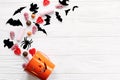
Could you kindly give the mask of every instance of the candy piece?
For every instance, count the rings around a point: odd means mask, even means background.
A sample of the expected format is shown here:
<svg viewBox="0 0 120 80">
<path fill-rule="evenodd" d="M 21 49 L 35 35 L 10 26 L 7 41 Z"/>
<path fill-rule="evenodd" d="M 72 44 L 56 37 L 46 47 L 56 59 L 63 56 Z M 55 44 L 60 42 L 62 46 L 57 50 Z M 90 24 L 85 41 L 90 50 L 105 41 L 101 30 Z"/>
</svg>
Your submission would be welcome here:
<svg viewBox="0 0 120 80">
<path fill-rule="evenodd" d="M 28 31 L 30 32 L 27 32 L 27 35 L 30 36 L 32 35 L 32 32 Z"/>
<path fill-rule="evenodd" d="M 28 65 L 25 63 L 21 66 L 24 68 Z"/>
<path fill-rule="evenodd" d="M 29 14 L 28 13 L 24 13 L 24 17 L 27 22 L 29 18 Z"/>
<path fill-rule="evenodd" d="M 32 29 L 32 34 L 35 34 L 37 30 L 37 27 L 33 26 Z"/>
<path fill-rule="evenodd" d="M 39 24 L 43 23 L 44 21 L 41 16 L 39 17 L 38 17 L 36 22 Z"/>
<path fill-rule="evenodd" d="M 44 6 L 48 6 L 50 3 L 50 1 L 48 0 L 44 0 L 43 3 Z"/>
<path fill-rule="evenodd" d="M 29 52 L 32 56 L 36 53 L 36 49 L 34 48 L 33 48 L 29 50 Z"/>
<path fill-rule="evenodd" d="M 12 50 L 16 50 L 14 49 L 18 48 L 18 44 L 14 44 L 11 49 Z"/>
<path fill-rule="evenodd" d="M 56 9 L 60 9 L 64 8 L 64 6 L 59 4 L 60 5 L 56 5 L 55 7 Z"/>
<path fill-rule="evenodd" d="M 25 33 L 25 28 L 21 28 L 18 34 L 19 34 L 17 37 L 17 41 L 20 42 L 23 37 Z"/>
<path fill-rule="evenodd" d="M 20 55 L 21 53 L 21 52 L 20 48 L 16 48 L 14 51 L 14 52 L 16 55 Z"/>
<path fill-rule="evenodd" d="M 15 34 L 12 30 L 10 33 L 10 38 L 13 40 L 15 38 Z"/>
<path fill-rule="evenodd" d="M 43 13 L 40 14 L 41 17 L 42 15 L 42 17 L 46 15 L 46 14 L 49 15 L 54 13 L 54 10 L 51 10 L 47 11 Z"/>
<path fill-rule="evenodd" d="M 23 54 L 24 57 L 27 57 L 28 53 L 27 51 L 24 51 Z"/>
<path fill-rule="evenodd" d="M 29 20 L 26 22 L 27 26 L 30 26 L 31 25 L 31 21 Z"/>
<path fill-rule="evenodd" d="M 35 18 L 35 14 L 33 14 L 30 16 L 34 19 Z"/>
</svg>

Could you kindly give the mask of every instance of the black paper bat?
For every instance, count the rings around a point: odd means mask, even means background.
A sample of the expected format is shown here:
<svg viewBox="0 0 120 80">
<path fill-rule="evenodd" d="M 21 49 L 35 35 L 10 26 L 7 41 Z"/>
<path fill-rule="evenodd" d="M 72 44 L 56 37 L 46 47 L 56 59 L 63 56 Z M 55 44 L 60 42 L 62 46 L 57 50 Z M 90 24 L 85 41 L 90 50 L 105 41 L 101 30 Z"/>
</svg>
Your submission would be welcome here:
<svg viewBox="0 0 120 80">
<path fill-rule="evenodd" d="M 13 26 L 23 26 L 23 25 L 19 19 L 18 20 L 14 20 L 11 18 L 5 23 L 8 24 L 9 24 Z"/>
<path fill-rule="evenodd" d="M 21 13 L 22 10 L 26 8 L 27 7 L 21 7 L 15 11 L 13 15 L 13 16 L 19 13 Z"/>
<path fill-rule="evenodd" d="M 46 17 L 47 18 L 43 20 L 47 22 L 43 25 L 49 25 L 50 24 L 50 20 L 51 16 L 47 15 L 45 15 Z"/>
<path fill-rule="evenodd" d="M 68 6 L 70 4 L 66 4 L 68 3 L 66 2 L 70 0 L 61 0 L 63 1 L 59 0 L 59 3 L 65 6 Z"/>
<path fill-rule="evenodd" d="M 69 9 L 65 10 L 66 17 L 71 9 Z"/>
<path fill-rule="evenodd" d="M 6 45 L 9 49 L 14 45 L 13 41 L 8 40 L 10 39 L 6 39 L 2 42 L 4 43 L 4 47 L 6 47 Z"/>
<path fill-rule="evenodd" d="M 60 15 L 59 12 L 55 12 L 56 17 L 58 20 L 58 21 L 62 22 L 63 20 Z"/>
<path fill-rule="evenodd" d="M 39 24 L 38 24 L 34 22 L 33 22 L 37 27 L 39 32 L 40 31 L 41 31 L 47 35 L 47 31 L 46 33 L 45 29 L 42 29 Z"/>
<path fill-rule="evenodd" d="M 33 4 L 33 2 L 30 6 L 30 9 L 29 9 L 32 13 L 33 11 L 33 15 L 34 14 L 38 12 L 37 10 L 40 8 L 36 5 L 38 4 Z"/>
<path fill-rule="evenodd" d="M 73 12 L 75 9 L 76 8 L 78 8 L 78 6 L 74 6 L 72 9 Z"/>
</svg>

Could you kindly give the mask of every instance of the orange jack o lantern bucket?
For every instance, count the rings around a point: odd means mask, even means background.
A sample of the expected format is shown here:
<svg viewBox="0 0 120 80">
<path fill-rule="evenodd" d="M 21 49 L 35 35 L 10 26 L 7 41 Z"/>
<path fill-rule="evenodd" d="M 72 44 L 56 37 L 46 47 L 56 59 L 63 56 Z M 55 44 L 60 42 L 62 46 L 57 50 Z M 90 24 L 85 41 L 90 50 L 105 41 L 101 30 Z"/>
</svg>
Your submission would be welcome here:
<svg viewBox="0 0 120 80">
<path fill-rule="evenodd" d="M 46 80 L 49 76 L 53 70 L 55 66 L 44 54 L 43 56 L 43 53 L 39 51 L 37 51 L 33 57 L 26 66 L 25 69 L 27 71 L 31 73 L 37 77 L 42 80 Z"/>
</svg>

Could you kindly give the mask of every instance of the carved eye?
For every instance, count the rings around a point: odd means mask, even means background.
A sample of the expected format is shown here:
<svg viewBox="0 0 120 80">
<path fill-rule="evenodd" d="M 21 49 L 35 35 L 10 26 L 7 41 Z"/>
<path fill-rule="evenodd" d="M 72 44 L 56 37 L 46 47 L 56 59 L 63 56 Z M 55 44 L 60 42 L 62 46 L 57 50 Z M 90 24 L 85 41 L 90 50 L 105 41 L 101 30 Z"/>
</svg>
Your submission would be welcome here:
<svg viewBox="0 0 120 80">
<path fill-rule="evenodd" d="M 41 59 L 39 58 L 37 59 L 41 61 Z"/>
<path fill-rule="evenodd" d="M 41 65 L 38 66 L 41 67 Z"/>
</svg>

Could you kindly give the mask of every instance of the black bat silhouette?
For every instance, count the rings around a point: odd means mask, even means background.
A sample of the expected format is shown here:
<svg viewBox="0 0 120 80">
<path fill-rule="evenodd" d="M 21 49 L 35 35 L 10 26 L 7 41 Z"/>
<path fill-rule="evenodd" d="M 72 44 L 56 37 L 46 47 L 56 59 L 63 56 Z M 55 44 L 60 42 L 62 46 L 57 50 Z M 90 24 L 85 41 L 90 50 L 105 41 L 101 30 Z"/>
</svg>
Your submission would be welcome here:
<svg viewBox="0 0 120 80">
<path fill-rule="evenodd" d="M 70 0 L 61 0 L 63 1 L 59 0 L 59 3 L 65 6 L 68 6 L 70 4 L 66 4 L 68 3 L 66 2 Z"/>
<path fill-rule="evenodd" d="M 5 23 L 8 24 L 9 24 L 13 26 L 23 26 L 20 20 L 18 19 L 19 20 L 14 20 L 11 18 Z"/>
<path fill-rule="evenodd" d="M 37 10 L 40 8 L 36 5 L 38 4 L 33 4 L 33 2 L 30 6 L 30 9 L 29 9 L 32 13 L 33 11 L 33 15 L 34 14 L 38 12 Z"/>
<path fill-rule="evenodd" d="M 51 16 L 47 15 L 45 15 L 46 17 L 47 18 L 43 20 L 47 22 L 43 25 L 49 25 L 50 24 L 50 20 Z"/>
<path fill-rule="evenodd" d="M 41 31 L 47 35 L 47 31 L 46 33 L 45 29 L 42 29 L 39 24 L 38 24 L 34 22 L 33 22 L 37 27 L 39 32 L 40 31 Z"/>
<path fill-rule="evenodd" d="M 72 9 L 69 9 L 65 10 L 66 17 L 68 14 L 68 12 Z"/>
<path fill-rule="evenodd" d="M 55 12 L 56 17 L 58 20 L 58 21 L 62 22 L 63 20 L 60 15 L 59 12 Z"/>
<path fill-rule="evenodd" d="M 13 16 L 17 14 L 17 13 L 21 13 L 22 10 L 26 8 L 27 7 L 21 7 L 15 11 L 13 15 Z"/>
<path fill-rule="evenodd" d="M 78 8 L 78 6 L 74 6 L 72 9 L 73 12 L 75 9 L 76 8 Z"/>
<path fill-rule="evenodd" d="M 13 41 L 8 40 L 10 39 L 6 39 L 2 42 L 4 43 L 4 47 L 6 47 L 6 45 L 9 49 L 14 45 Z"/>
</svg>

